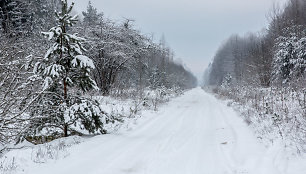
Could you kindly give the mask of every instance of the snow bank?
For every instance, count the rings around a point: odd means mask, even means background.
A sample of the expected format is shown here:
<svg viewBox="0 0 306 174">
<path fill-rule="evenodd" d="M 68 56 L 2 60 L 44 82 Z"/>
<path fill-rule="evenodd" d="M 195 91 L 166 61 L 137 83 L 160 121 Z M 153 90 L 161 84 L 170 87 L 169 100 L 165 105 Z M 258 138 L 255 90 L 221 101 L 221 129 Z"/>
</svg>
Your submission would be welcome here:
<svg viewBox="0 0 306 174">
<path fill-rule="evenodd" d="M 70 154 L 67 149 L 73 146 L 85 141 L 85 139 L 77 136 L 72 136 L 74 137 L 63 138 L 55 140 L 51 142 L 45 144 L 35 145 L 25 142 L 17 146 L 11 147 L 14 149 L 3 155 L 0 159 L 0 174 L 18 174 L 27 173 L 27 170 L 32 167 L 35 166 L 46 163 L 55 162 L 60 159 L 66 158 Z"/>
<path fill-rule="evenodd" d="M 50 164 L 57 163 L 58 161 L 67 157 L 74 153 L 71 148 L 77 147 L 78 144 L 91 140 L 91 138 L 85 137 L 72 136 L 70 137 L 58 139 L 48 143 L 37 145 L 25 142 L 16 146 L 14 145 L 7 146 L 7 150 L 0 154 L 0 174 L 17 174 L 28 173 L 29 168 L 38 167 L 46 163 Z M 103 111 L 116 117 L 123 121 L 117 121 L 113 124 L 106 124 L 104 127 L 109 134 L 119 134 L 124 132 L 133 130 L 137 126 L 147 123 L 150 119 L 150 117 L 161 104 L 168 101 L 172 98 L 181 94 L 170 90 L 156 89 L 158 90 L 147 90 L 142 97 L 134 99 L 129 98 L 127 99 L 123 99 L 111 97 L 99 96 L 93 96 L 93 98 L 98 100 Z M 103 135 L 100 137 L 107 136 L 108 135 Z"/>
<path fill-rule="evenodd" d="M 238 111 L 244 119 L 255 131 L 258 137 L 268 146 L 272 146 L 277 142 L 287 149 L 290 149 L 291 153 L 302 154 L 306 154 L 306 130 L 304 129 L 306 126 L 306 117 L 305 99 L 306 95 L 305 90 L 294 91 L 283 88 L 262 88 L 258 89 L 242 88 L 213 88 L 213 92 L 224 99 L 230 99 L 226 102 Z"/>
</svg>

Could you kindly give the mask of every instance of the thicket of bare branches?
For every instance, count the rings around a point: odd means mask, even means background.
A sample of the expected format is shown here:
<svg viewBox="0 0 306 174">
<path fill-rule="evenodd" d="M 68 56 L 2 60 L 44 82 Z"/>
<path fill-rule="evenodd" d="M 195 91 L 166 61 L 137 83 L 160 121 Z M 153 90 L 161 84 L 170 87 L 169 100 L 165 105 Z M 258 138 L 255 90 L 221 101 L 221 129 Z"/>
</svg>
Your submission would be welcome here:
<svg viewBox="0 0 306 174">
<path fill-rule="evenodd" d="M 29 1 L 13 0 L 0 1 L 0 121 L 0 143 L 5 144 L 11 142 L 17 142 L 19 138 L 27 134 L 30 129 L 36 132 L 33 122 L 40 123 L 45 121 L 38 116 L 36 111 L 33 116 L 33 108 L 40 106 L 38 110 L 42 113 L 57 112 L 41 104 L 48 103 L 54 106 L 53 100 L 46 102 L 42 102 L 43 99 L 48 100 L 46 93 L 50 91 L 42 90 L 43 78 L 33 70 L 35 63 L 47 60 L 45 55 L 54 43 L 50 43 L 43 37 L 41 32 L 49 31 L 50 28 L 58 25 L 54 11 L 61 11 L 61 4 L 65 1 L 57 0 L 33 0 Z M 181 65 L 174 62 L 174 55 L 170 48 L 163 42 L 154 44 L 153 39 L 143 34 L 133 27 L 133 21 L 127 20 L 121 23 L 116 23 L 106 18 L 100 13 L 89 3 L 88 8 L 83 14 L 84 17 L 82 21 L 78 21 L 74 27 L 70 27 L 65 26 L 64 34 L 71 33 L 77 33 L 86 39 L 84 55 L 88 56 L 93 61 L 95 68 L 90 75 L 96 82 L 100 90 L 95 94 L 134 97 L 142 96 L 146 89 L 166 89 L 182 90 L 193 87 L 196 83 L 196 78 Z M 70 90 L 71 93 L 75 92 L 79 95 L 86 95 L 90 93 L 81 93 L 75 89 Z M 73 37 L 67 40 L 76 39 L 77 35 L 68 35 Z M 57 100 L 58 104 L 63 103 Z M 40 132 L 39 136 L 44 136 Z M 137 92 L 130 93 L 132 90 Z M 63 97 L 60 92 L 59 96 Z M 46 109 L 46 111 L 40 109 Z"/>
<path fill-rule="evenodd" d="M 289 0 L 284 8 L 274 6 L 269 16 L 271 22 L 264 33 L 255 34 L 251 33 L 243 37 L 236 35 L 231 36 L 219 49 L 216 54 L 212 63 L 206 71 L 205 78 L 206 85 L 215 88 L 213 91 L 221 96 L 232 99 L 236 103 L 245 108 L 242 110 L 247 122 L 261 128 L 262 135 L 266 134 L 269 130 L 274 129 L 282 139 L 290 139 L 292 144 L 300 150 L 306 150 L 305 144 L 306 108 L 305 98 L 306 92 L 306 6 L 306 2 L 303 0 Z"/>
</svg>

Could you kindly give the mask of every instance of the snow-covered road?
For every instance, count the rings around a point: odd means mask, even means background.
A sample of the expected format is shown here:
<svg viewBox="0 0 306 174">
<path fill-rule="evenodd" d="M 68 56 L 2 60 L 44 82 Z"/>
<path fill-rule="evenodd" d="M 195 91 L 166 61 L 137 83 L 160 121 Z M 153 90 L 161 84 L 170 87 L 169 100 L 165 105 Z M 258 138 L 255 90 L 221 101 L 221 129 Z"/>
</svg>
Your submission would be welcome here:
<svg viewBox="0 0 306 174">
<path fill-rule="evenodd" d="M 205 92 L 201 88 L 196 88 L 173 100 L 161 108 L 159 112 L 151 115 L 149 119 L 134 129 L 123 133 L 113 134 L 95 137 L 71 148 L 71 155 L 54 163 L 44 164 L 30 169 L 29 173 L 34 174 L 281 174 L 285 171 L 281 170 L 284 166 L 276 161 L 274 156 L 276 152 L 268 150 L 261 144 L 260 144 L 251 130 L 235 112 L 224 104 Z"/>
</svg>

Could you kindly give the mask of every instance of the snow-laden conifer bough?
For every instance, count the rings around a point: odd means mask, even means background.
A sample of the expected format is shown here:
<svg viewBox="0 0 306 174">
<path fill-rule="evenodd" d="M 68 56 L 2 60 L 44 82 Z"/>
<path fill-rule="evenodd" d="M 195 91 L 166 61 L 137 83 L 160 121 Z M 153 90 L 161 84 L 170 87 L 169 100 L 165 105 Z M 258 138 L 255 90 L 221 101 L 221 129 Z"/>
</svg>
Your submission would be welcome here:
<svg viewBox="0 0 306 174">
<path fill-rule="evenodd" d="M 57 26 L 53 27 L 47 32 L 41 32 L 51 42 L 52 42 L 43 59 L 35 64 L 34 71 L 35 75 L 41 77 L 43 82 L 42 87 L 43 93 L 38 100 L 36 105 L 32 107 L 30 115 L 32 117 L 30 125 L 25 136 L 36 136 L 42 134 L 45 136 L 52 136 L 56 137 L 62 134 L 66 137 L 70 134 L 87 134 L 106 133 L 102 126 L 113 120 L 112 116 L 105 114 L 97 101 L 85 97 L 82 93 L 93 89 L 98 90 L 97 83 L 90 77 L 91 70 L 95 68 L 93 61 L 88 57 L 82 54 L 85 50 L 83 46 L 84 38 L 80 37 L 75 33 L 70 35 L 68 32 L 68 27 L 72 27 L 78 20 L 77 15 L 73 16 L 70 15 L 74 4 L 69 6 L 66 0 L 62 0 L 62 7 L 61 12 L 56 12 Z"/>
</svg>

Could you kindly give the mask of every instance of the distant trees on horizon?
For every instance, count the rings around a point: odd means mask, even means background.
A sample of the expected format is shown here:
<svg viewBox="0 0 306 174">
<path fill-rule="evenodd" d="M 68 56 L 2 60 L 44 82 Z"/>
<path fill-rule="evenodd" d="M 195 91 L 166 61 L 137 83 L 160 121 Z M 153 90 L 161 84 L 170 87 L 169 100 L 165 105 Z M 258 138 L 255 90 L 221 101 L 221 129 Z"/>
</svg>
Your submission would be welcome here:
<svg viewBox="0 0 306 174">
<path fill-rule="evenodd" d="M 305 73 L 306 63 L 306 4 L 305 0 L 289 0 L 283 9 L 275 7 L 272 11 L 270 16 L 271 20 L 267 30 L 263 33 L 251 33 L 245 36 L 232 35 L 218 50 L 212 62 L 206 71 L 205 78 L 206 85 L 220 86 L 220 85 L 224 84 L 232 86 L 247 86 L 268 87 L 272 85 L 279 86 L 306 87 L 306 77 Z"/>
</svg>

